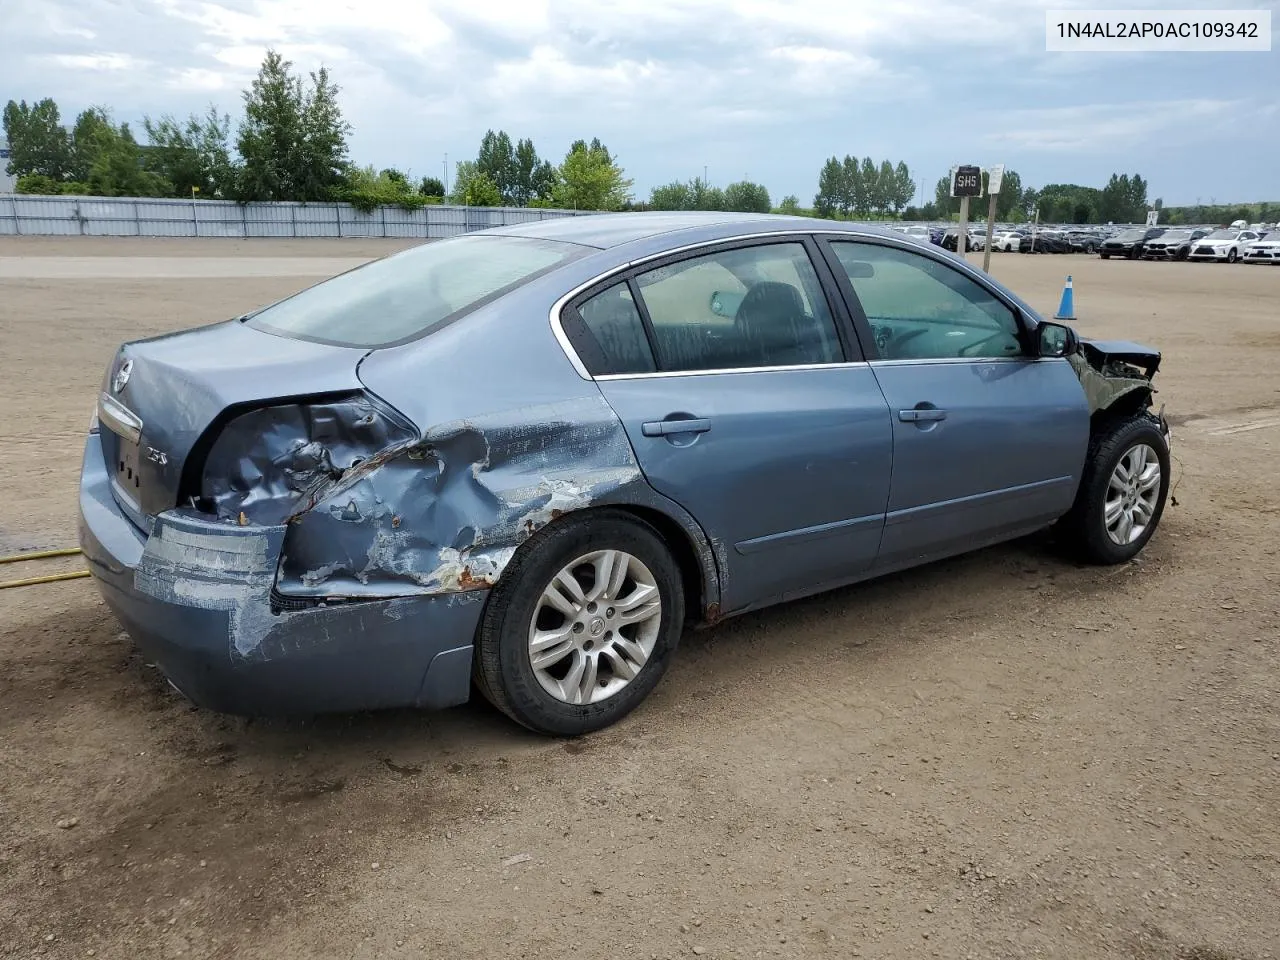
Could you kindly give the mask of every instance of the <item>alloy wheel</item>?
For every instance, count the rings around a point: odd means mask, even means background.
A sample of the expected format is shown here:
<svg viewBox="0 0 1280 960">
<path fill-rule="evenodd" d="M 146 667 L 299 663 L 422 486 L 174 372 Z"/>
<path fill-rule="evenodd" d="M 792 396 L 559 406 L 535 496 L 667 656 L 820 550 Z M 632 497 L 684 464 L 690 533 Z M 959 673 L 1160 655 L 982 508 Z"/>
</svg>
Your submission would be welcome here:
<svg viewBox="0 0 1280 960">
<path fill-rule="evenodd" d="M 536 605 L 528 632 L 528 653 L 535 678 L 544 691 L 561 702 L 576 705 L 598 703 L 622 691 L 638 676 L 652 654 L 662 626 L 662 600 L 655 576 L 644 563 L 635 556 L 620 550 L 603 550 L 586 554 L 565 565 L 545 587 Z"/>
<path fill-rule="evenodd" d="M 1108 535 L 1114 543 L 1124 546 L 1135 542 L 1143 535 L 1155 514 L 1159 499 L 1162 477 L 1160 461 L 1156 452 L 1149 444 L 1141 443 L 1133 446 L 1121 457 L 1111 475 L 1106 496 L 1103 521 Z"/>
</svg>

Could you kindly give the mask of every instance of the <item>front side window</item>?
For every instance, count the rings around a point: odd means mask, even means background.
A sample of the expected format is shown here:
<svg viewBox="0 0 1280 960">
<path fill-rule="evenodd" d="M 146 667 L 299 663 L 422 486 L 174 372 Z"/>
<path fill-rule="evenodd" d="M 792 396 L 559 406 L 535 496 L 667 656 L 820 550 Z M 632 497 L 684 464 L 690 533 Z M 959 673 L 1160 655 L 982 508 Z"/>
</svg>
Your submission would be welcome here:
<svg viewBox="0 0 1280 960">
<path fill-rule="evenodd" d="M 489 235 L 461 237 L 427 243 L 339 275 L 256 312 L 247 320 L 248 325 L 273 334 L 346 346 L 370 348 L 389 345 L 420 336 L 550 270 L 593 251 L 579 245 L 526 238 Z"/>
<path fill-rule="evenodd" d="M 1022 354 L 1017 318 L 1013 311 L 983 286 L 947 265 L 917 253 L 875 244 L 835 241 L 830 243 L 870 324 L 881 360 L 982 359 L 1014 357 Z"/>
<path fill-rule="evenodd" d="M 638 274 L 636 280 L 651 321 L 659 368 L 665 371 L 709 370 L 842 362 L 843 354 L 831 313 L 816 272 L 802 242 L 757 245 L 728 250 L 675 262 Z"/>
</svg>

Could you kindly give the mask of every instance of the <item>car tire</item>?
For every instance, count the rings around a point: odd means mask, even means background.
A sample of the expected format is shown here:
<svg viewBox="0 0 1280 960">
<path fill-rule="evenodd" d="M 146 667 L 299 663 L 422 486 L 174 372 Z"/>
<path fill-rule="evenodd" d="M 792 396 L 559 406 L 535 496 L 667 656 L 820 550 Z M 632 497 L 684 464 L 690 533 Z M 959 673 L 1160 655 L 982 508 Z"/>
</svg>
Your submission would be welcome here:
<svg viewBox="0 0 1280 960">
<path fill-rule="evenodd" d="M 684 626 L 684 597 L 680 570 L 657 530 L 621 510 L 603 510 L 566 517 L 541 531 L 517 551 L 489 596 L 478 632 L 473 675 L 480 692 L 498 709 L 530 730 L 549 736 L 572 737 L 599 730 L 621 720 L 645 699 L 661 679 L 678 645 Z M 591 599 L 598 587 L 592 578 L 601 571 L 601 555 L 608 553 L 629 565 L 615 595 L 610 596 L 612 584 L 606 584 L 598 606 Z M 542 653 L 567 652 L 535 669 L 532 647 L 537 632 L 549 639 L 562 633 L 562 641 L 543 648 Z M 657 602 L 657 612 L 644 619 L 627 618 L 623 605 L 636 596 L 645 598 L 633 608 L 637 613 Z M 582 593 L 577 601 L 557 585 L 568 574 Z M 552 593 L 569 605 L 563 609 L 546 599 Z M 617 691 L 605 694 L 609 685 L 620 683 Z M 573 619 L 564 612 L 570 608 L 578 610 Z M 563 678 L 554 675 L 563 666 Z"/>
<path fill-rule="evenodd" d="M 1133 416 L 1116 419 L 1095 431 L 1074 505 L 1058 524 L 1064 543 L 1077 558 L 1092 564 L 1110 565 L 1128 562 L 1143 549 L 1159 525 L 1167 499 L 1170 479 L 1170 460 L 1168 442 L 1159 420 L 1148 411 Z M 1132 477 L 1132 470 L 1140 461 L 1142 465 L 1131 484 L 1120 472 L 1121 465 Z M 1158 476 L 1152 477 L 1151 466 L 1158 468 Z M 1108 524 L 1108 512 L 1118 512 Z"/>
<path fill-rule="evenodd" d="M 1237 251 L 1235 249 L 1231 249 L 1228 253 L 1226 259 L 1226 263 L 1233 264 L 1237 261 L 1238 257 Z"/>
<path fill-rule="evenodd" d="M 1100 254 L 1101 259 L 1105 260 L 1110 259 L 1110 255 L 1111 254 L 1104 252 Z"/>
</svg>

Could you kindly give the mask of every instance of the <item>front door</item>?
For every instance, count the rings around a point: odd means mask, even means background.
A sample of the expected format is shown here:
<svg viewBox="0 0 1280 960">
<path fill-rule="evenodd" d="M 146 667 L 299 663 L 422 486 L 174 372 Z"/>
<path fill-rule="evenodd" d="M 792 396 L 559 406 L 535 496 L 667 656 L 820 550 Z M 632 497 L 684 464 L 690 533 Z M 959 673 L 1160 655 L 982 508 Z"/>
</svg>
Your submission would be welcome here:
<svg viewBox="0 0 1280 960">
<path fill-rule="evenodd" d="M 875 348 L 872 368 L 891 409 L 894 439 L 893 481 L 878 567 L 902 567 L 1032 531 L 1066 513 L 1074 498 L 1087 451 L 1090 412 L 1080 382 L 1066 359 L 1042 359 L 1028 354 L 1017 311 L 986 285 L 941 259 L 896 245 L 832 240 L 830 261 L 847 284 L 856 322 Z"/>
<path fill-rule="evenodd" d="M 727 613 L 855 578 L 871 568 L 879 545 L 889 490 L 893 433 L 887 406 L 871 369 L 838 332 L 828 295 L 832 281 L 821 282 L 811 240 L 753 243 L 693 253 L 637 270 L 632 278 L 592 295 L 576 309 L 599 349 L 596 360 L 615 372 L 597 376 L 599 387 L 624 424 L 645 476 L 656 490 L 682 505 L 721 548 L 722 606 Z"/>
</svg>

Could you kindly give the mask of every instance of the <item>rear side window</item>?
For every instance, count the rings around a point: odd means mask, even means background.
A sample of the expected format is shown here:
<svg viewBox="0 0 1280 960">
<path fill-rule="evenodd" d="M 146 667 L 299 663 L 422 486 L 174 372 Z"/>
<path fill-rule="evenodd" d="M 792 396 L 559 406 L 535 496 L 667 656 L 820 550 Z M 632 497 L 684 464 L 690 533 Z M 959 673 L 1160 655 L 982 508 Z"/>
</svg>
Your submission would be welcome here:
<svg viewBox="0 0 1280 960">
<path fill-rule="evenodd" d="M 593 296 L 579 305 L 576 317 L 569 315 L 566 327 L 577 351 L 593 375 L 655 372 L 656 365 L 640 314 L 626 282 L 620 282 Z"/>
<path fill-rule="evenodd" d="M 419 337 L 551 270 L 593 251 L 578 245 L 527 238 L 488 235 L 459 237 L 425 244 L 349 271 L 252 314 L 247 325 L 274 334 L 344 346 L 369 348 L 386 346 Z"/>
<path fill-rule="evenodd" d="M 844 359 L 834 322 L 814 267 L 802 243 L 776 243 L 737 248 L 675 262 L 638 274 L 636 280 L 651 322 L 661 371 L 688 371 L 836 363 Z"/>
</svg>

